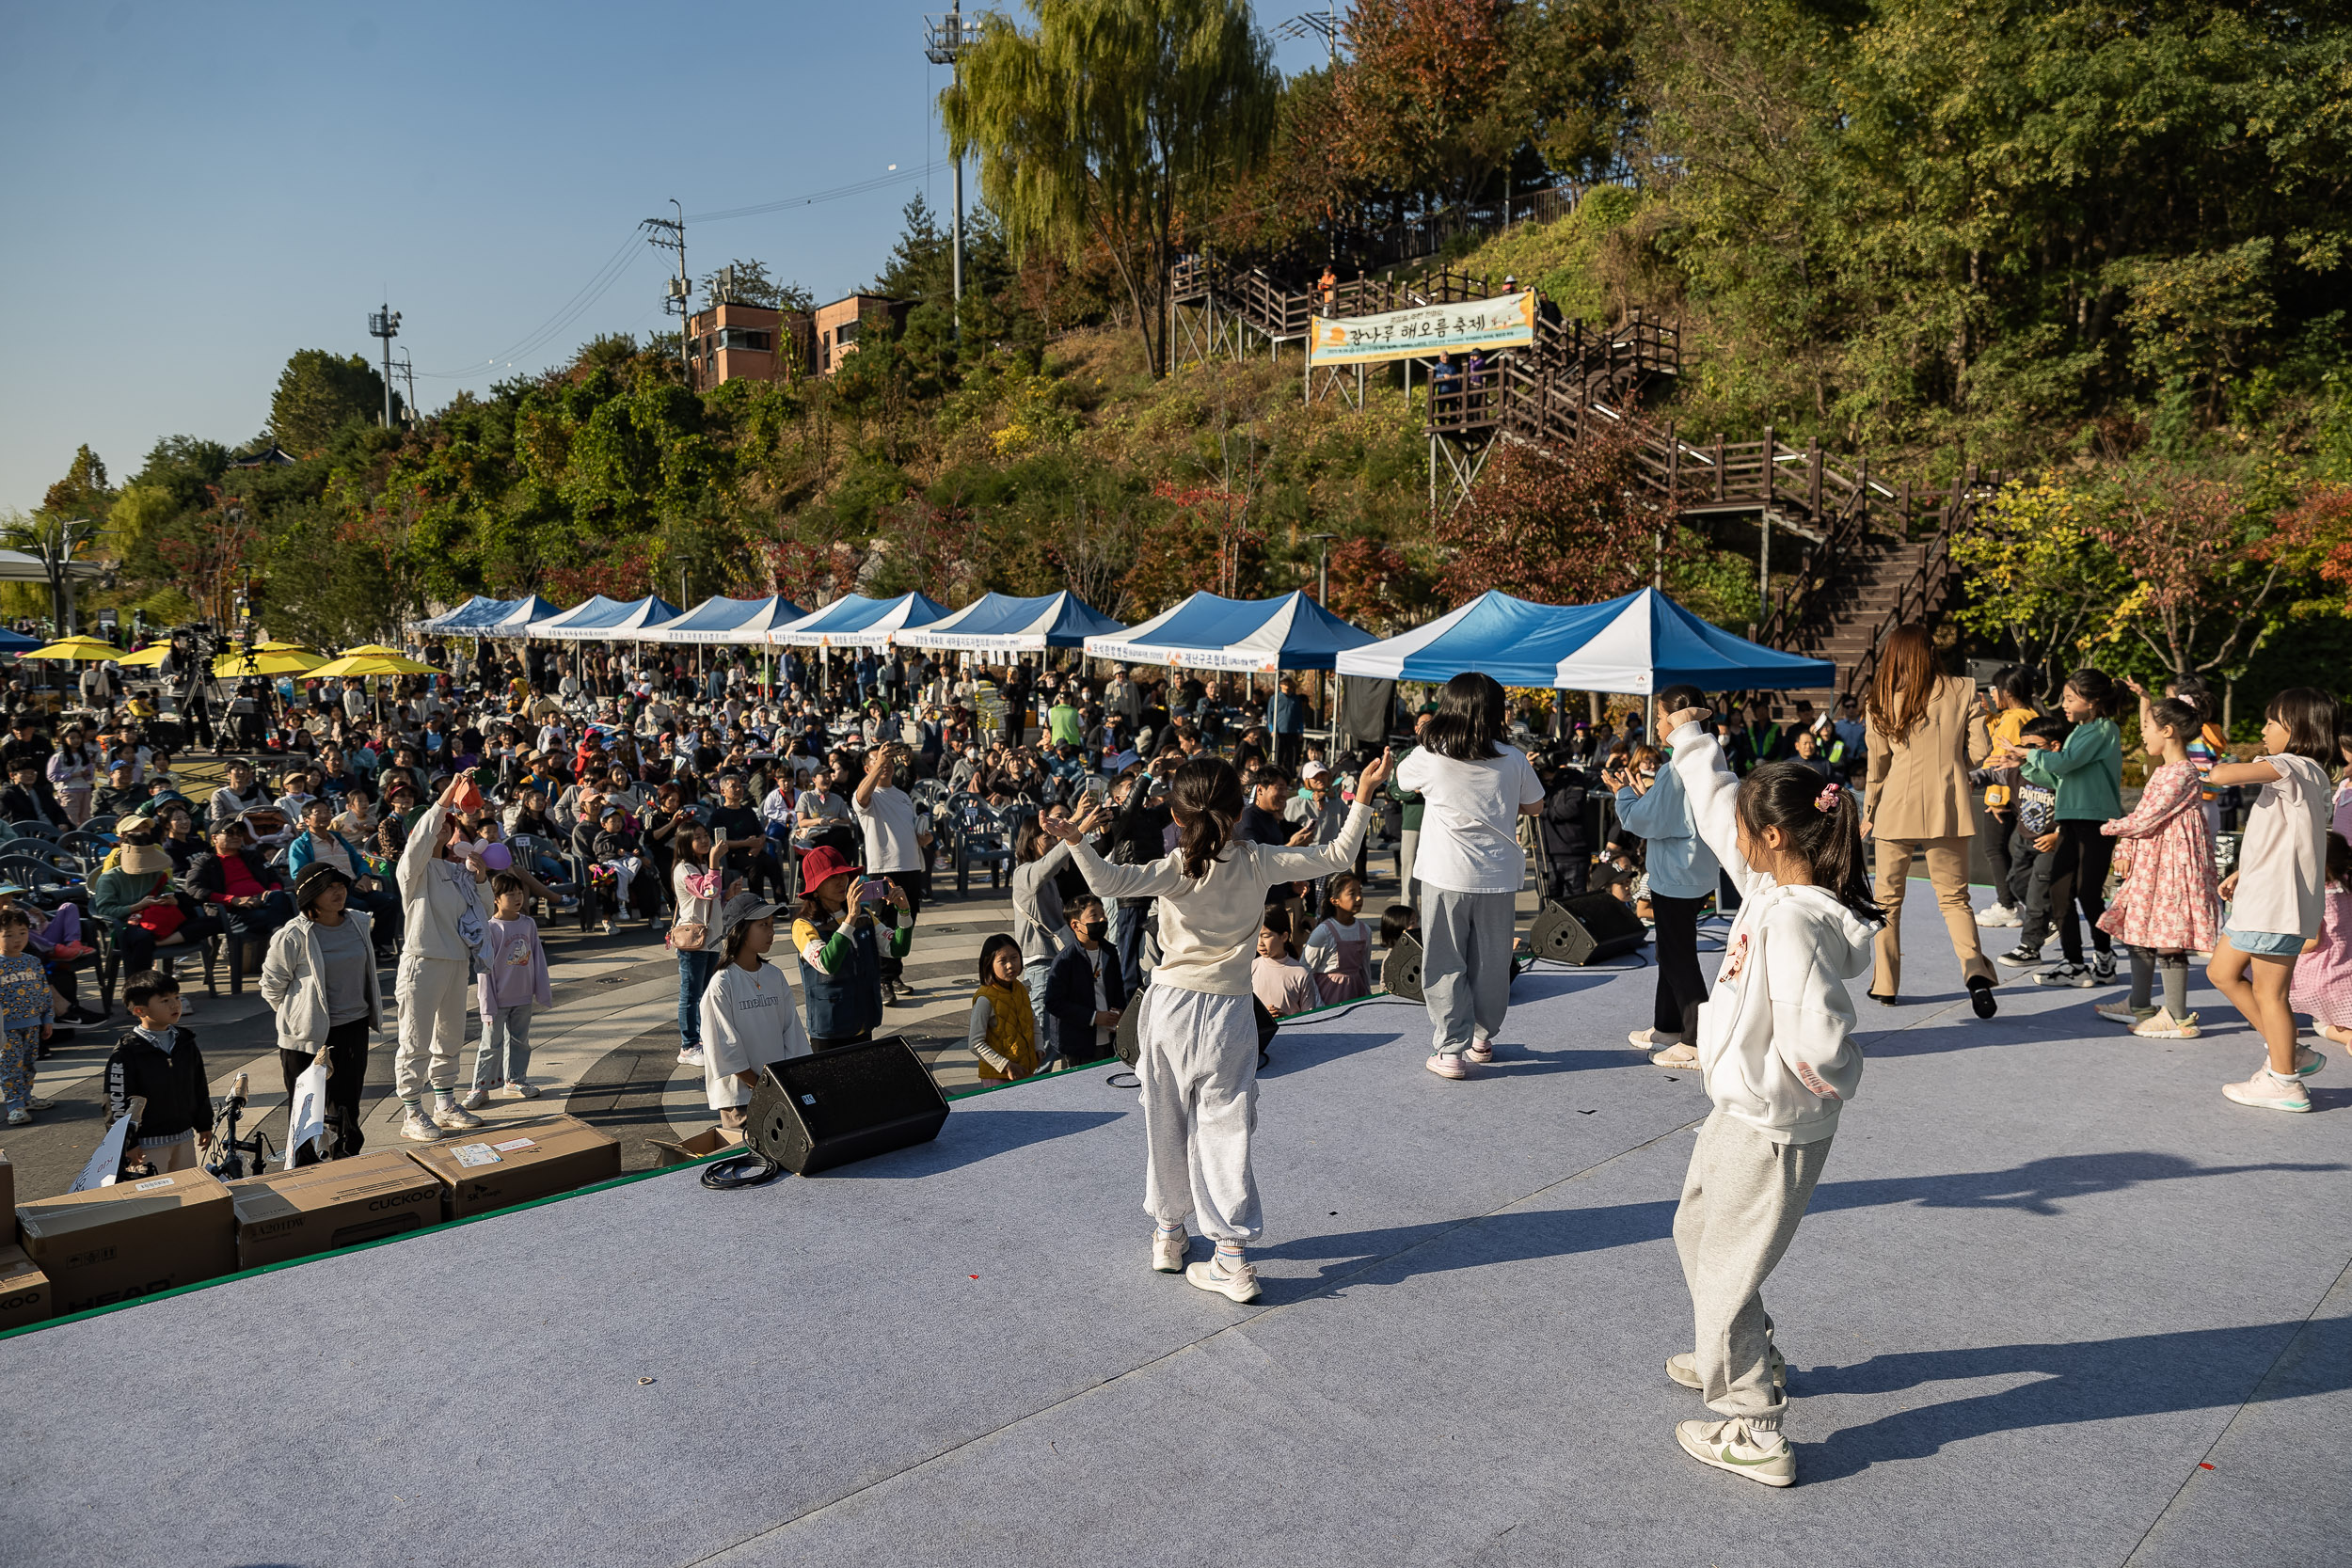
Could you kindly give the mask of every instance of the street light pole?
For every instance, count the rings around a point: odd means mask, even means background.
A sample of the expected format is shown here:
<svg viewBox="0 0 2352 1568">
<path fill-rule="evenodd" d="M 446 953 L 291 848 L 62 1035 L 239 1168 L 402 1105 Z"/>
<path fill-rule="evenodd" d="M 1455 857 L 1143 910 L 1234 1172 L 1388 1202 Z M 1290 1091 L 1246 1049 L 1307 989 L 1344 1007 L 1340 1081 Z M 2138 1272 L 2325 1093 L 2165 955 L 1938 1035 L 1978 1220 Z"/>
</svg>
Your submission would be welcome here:
<svg viewBox="0 0 2352 1568">
<path fill-rule="evenodd" d="M 1319 582 L 1318 602 L 1327 606 L 1328 600 L 1328 543 L 1341 536 L 1330 532 L 1320 532 L 1306 536 L 1311 541 L 1319 544 Z"/>
</svg>

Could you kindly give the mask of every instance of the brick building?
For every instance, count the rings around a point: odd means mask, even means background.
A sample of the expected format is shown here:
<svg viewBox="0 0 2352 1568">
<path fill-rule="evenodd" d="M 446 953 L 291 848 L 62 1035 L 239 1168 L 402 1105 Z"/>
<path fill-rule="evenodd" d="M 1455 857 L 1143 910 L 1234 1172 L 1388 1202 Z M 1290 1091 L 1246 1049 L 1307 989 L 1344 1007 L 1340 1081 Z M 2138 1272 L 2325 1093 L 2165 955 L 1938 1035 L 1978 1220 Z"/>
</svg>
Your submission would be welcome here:
<svg viewBox="0 0 2352 1568">
<path fill-rule="evenodd" d="M 807 374 L 831 375 L 857 347 L 862 333 L 892 330 L 902 324 L 911 304 L 870 293 L 855 293 L 810 311 L 786 310 L 732 301 L 721 301 L 690 318 L 688 349 L 696 390 L 706 390 L 732 379 L 791 380 Z"/>
</svg>

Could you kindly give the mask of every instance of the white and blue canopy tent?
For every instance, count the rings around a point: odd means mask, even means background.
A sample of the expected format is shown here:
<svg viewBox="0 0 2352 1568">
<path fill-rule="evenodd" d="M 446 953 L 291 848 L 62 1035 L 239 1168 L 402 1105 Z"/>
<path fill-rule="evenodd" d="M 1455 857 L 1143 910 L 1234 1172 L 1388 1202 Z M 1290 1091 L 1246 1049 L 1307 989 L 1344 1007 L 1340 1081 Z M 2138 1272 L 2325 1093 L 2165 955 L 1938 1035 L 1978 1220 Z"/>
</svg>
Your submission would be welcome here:
<svg viewBox="0 0 2352 1568">
<path fill-rule="evenodd" d="M 1082 646 L 1090 636 L 1116 636 L 1127 630 L 1123 625 L 1095 610 L 1068 591 L 1041 596 L 1016 597 L 992 592 L 944 618 L 894 634 L 893 641 L 899 646 L 994 655 L 1006 655 Z"/>
<path fill-rule="evenodd" d="M 761 599 L 741 599 L 715 596 L 669 620 L 643 627 L 632 635 L 635 641 L 671 644 L 768 645 L 770 632 L 804 617 L 807 612 L 778 594 Z"/>
<path fill-rule="evenodd" d="M 1087 637 L 1083 645 L 1089 657 L 1125 663 L 1267 673 L 1296 670 L 1331 670 L 1344 651 L 1375 642 L 1372 634 L 1344 622 L 1301 591 L 1265 600 L 1235 600 L 1199 591 L 1168 611 L 1121 632 Z"/>
<path fill-rule="evenodd" d="M 424 635 L 477 637 L 514 609 L 518 601 L 494 599 L 479 594 L 470 597 L 465 604 L 446 612 L 411 624 L 410 631 Z"/>
<path fill-rule="evenodd" d="M 677 618 L 678 610 L 655 594 L 624 603 L 598 594 L 570 611 L 531 628 L 530 636 L 570 641 L 629 641 L 646 627 Z"/>
<path fill-rule="evenodd" d="M 1602 603 L 1567 607 L 1535 604 L 1494 590 L 1408 633 L 1343 651 L 1336 663 L 1341 674 L 1436 683 L 1466 672 L 1484 673 L 1507 687 L 1645 694 L 1683 682 L 1708 691 L 1829 688 L 1836 682 L 1835 664 L 1762 646 L 1708 624 L 1651 588 Z"/>
<path fill-rule="evenodd" d="M 768 633 L 771 643 L 821 648 L 882 648 L 898 633 L 943 619 L 949 613 L 946 607 L 919 593 L 912 593 L 883 600 L 852 594 Z"/>
<path fill-rule="evenodd" d="M 506 613 L 484 628 L 479 635 L 495 638 L 524 638 L 540 635 L 540 627 L 562 615 L 558 608 L 544 598 L 534 594 L 514 602 Z"/>
</svg>

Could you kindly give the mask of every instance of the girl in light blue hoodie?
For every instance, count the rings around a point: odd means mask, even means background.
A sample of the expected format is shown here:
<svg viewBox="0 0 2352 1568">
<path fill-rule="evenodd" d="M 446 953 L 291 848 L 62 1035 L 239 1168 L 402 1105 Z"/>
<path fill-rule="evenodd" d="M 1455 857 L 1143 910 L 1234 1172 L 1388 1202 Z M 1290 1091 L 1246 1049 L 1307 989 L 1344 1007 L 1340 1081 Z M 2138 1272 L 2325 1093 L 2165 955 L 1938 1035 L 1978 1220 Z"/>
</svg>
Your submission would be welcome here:
<svg viewBox="0 0 2352 1568">
<path fill-rule="evenodd" d="M 1687 794 L 1692 825 L 1743 897 L 1715 983 L 1697 1018 L 1699 1069 L 1715 1109 L 1700 1130 L 1675 1223 L 1675 1237 L 1694 1307 L 1696 1348 L 1667 1360 L 1669 1378 L 1698 1390 L 1723 1421 L 1682 1421 L 1678 1443 L 1698 1460 L 1775 1487 L 1795 1482 L 1794 1452 L 1781 1433 L 1787 1373 L 1759 1290 L 1791 1240 L 1820 1178 L 1843 1103 L 1856 1093 L 1863 1065 L 1847 982 L 1868 974 L 1880 918 L 1865 870 L 1858 799 L 1799 763 L 1767 763 L 1737 781 L 1693 706 L 1668 716 L 1673 769 Z"/>
</svg>

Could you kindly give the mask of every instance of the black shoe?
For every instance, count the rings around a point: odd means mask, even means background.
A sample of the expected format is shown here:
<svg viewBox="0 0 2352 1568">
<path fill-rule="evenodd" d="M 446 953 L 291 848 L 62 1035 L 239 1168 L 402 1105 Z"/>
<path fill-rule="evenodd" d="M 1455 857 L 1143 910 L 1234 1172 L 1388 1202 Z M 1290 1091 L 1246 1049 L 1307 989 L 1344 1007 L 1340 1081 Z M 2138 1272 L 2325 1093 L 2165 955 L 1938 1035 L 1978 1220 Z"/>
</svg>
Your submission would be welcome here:
<svg viewBox="0 0 2352 1568">
<path fill-rule="evenodd" d="M 1997 1001 L 1993 980 L 1980 976 L 1969 980 L 1967 984 L 1972 1008 L 1979 1019 L 1991 1019 L 1997 1014 Z"/>
</svg>

